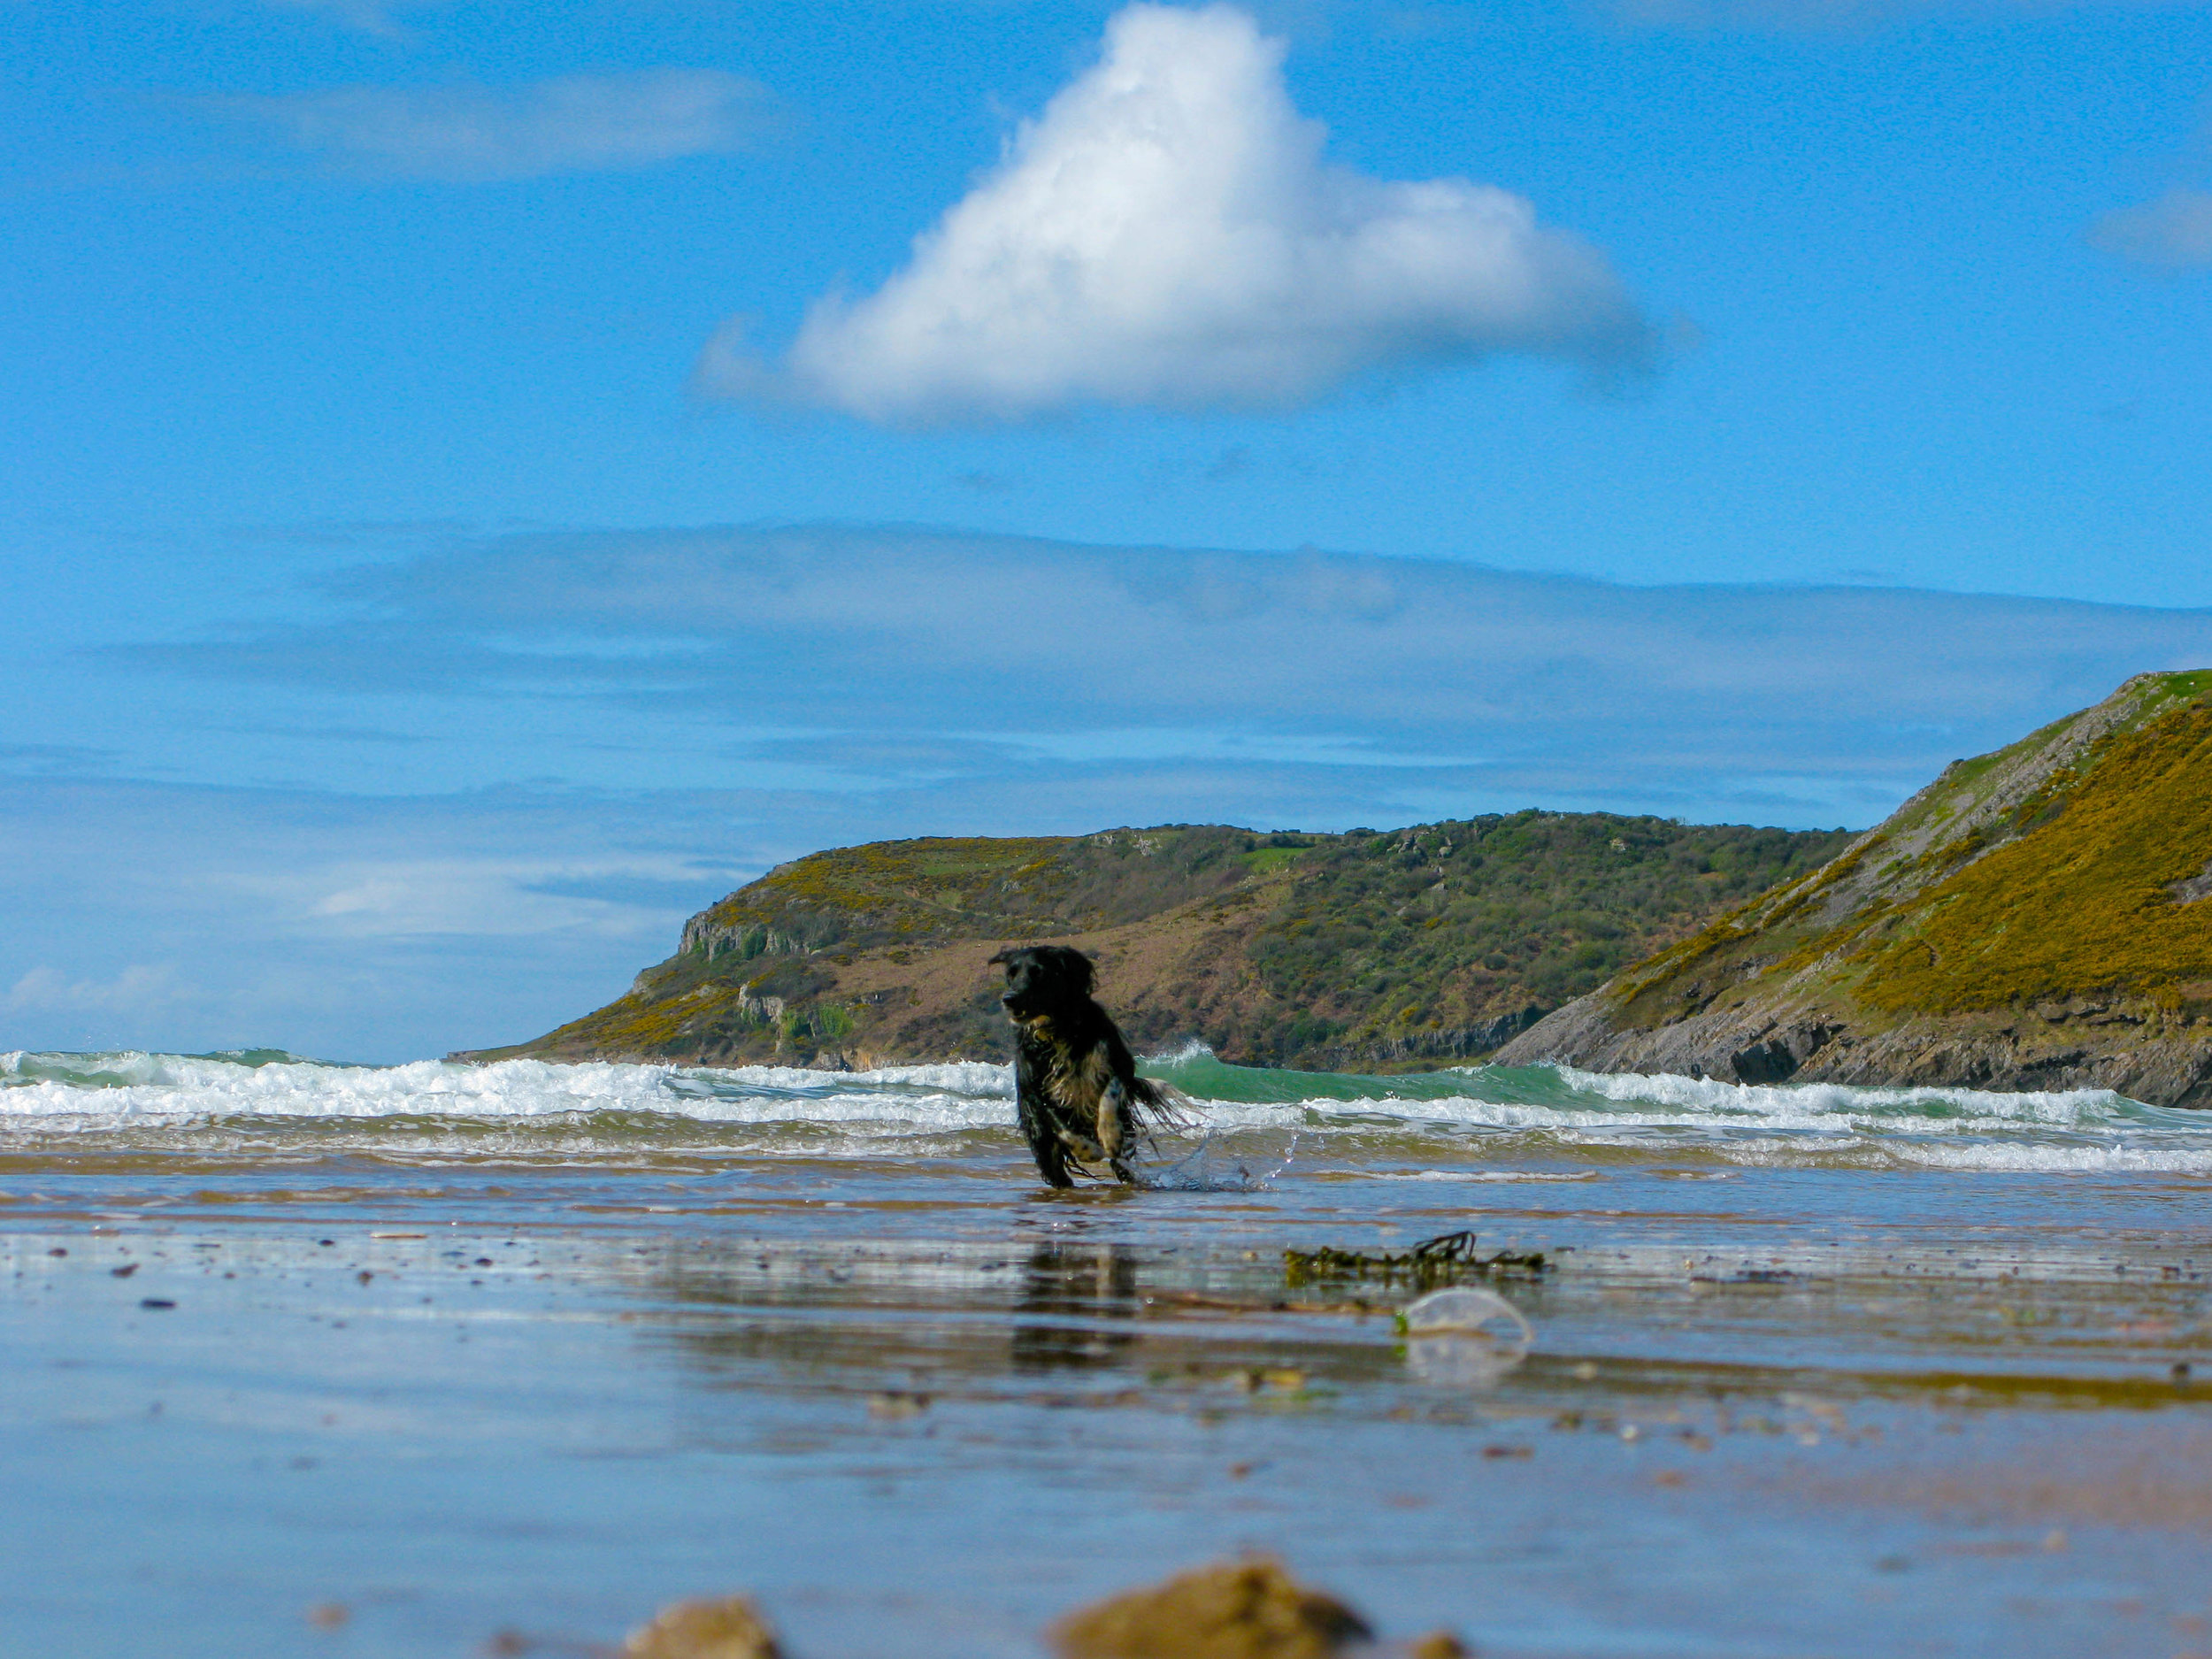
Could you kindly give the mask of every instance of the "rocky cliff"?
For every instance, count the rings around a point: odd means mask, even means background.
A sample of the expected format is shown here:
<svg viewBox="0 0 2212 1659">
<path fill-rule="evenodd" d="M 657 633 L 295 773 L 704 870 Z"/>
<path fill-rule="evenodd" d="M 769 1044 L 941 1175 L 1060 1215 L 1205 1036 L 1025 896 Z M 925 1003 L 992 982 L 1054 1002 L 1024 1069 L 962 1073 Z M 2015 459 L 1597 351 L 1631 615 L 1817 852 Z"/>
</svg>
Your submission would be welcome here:
<svg viewBox="0 0 2212 1659">
<path fill-rule="evenodd" d="M 1064 838 L 921 840 L 833 849 L 784 864 L 689 920 L 674 956 L 641 973 L 625 997 L 529 1043 L 467 1057 L 618 1058 L 848 1067 L 1003 1056 L 1008 1041 L 989 956 L 1002 944 L 1048 940 L 1075 944 L 1100 958 L 1102 995 L 1139 1048 L 1156 1050 L 1195 1039 L 1231 1061 L 1335 1070 L 1436 1066 L 1478 1057 L 1626 964 L 1691 933 L 1716 912 L 1819 864 L 1848 838 L 1835 833 L 1689 826 L 1659 818 L 1525 811 L 1379 833 L 1265 834 L 1225 826 L 1170 826 Z"/>
<path fill-rule="evenodd" d="M 2002 1089 L 2109 1088 L 2153 1103 L 2212 1106 L 2212 671 L 2137 676 L 2099 705 L 2064 718 L 1996 753 L 1954 764 L 1889 818 L 1822 866 L 1735 909 L 1535 1025 L 1493 1057 L 1509 1064 L 1553 1060 L 1594 1071 L 1689 1073 L 1754 1083 L 1784 1080 L 1969 1086 Z"/>
</svg>

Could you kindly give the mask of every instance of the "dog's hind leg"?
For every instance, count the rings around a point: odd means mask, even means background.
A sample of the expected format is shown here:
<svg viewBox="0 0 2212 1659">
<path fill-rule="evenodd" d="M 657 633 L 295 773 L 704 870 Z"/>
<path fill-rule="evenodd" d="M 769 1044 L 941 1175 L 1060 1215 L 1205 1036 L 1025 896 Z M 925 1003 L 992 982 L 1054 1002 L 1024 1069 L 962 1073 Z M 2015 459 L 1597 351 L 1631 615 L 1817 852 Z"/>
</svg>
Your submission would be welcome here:
<svg viewBox="0 0 2212 1659">
<path fill-rule="evenodd" d="M 1118 1078 L 1110 1078 L 1100 1094 L 1096 1115 L 1097 1138 L 1106 1161 L 1119 1180 L 1134 1185 L 1134 1177 L 1128 1163 L 1133 1113 L 1128 1094 Z"/>
<path fill-rule="evenodd" d="M 1124 1129 L 1128 1108 L 1126 1093 L 1118 1079 L 1113 1079 L 1101 1090 L 1096 1109 L 1096 1140 L 1109 1161 L 1118 1162 L 1125 1141 Z"/>
</svg>

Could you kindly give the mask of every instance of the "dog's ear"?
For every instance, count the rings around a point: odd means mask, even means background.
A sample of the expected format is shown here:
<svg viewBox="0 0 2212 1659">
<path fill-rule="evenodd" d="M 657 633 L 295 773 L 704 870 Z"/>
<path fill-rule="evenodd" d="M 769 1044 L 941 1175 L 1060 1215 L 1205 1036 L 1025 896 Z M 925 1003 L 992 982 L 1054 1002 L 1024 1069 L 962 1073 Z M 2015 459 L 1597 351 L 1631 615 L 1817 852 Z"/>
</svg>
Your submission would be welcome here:
<svg viewBox="0 0 2212 1659">
<path fill-rule="evenodd" d="M 1001 949 L 989 958 L 986 965 L 1000 965 L 1010 964 L 1020 952 L 1020 948 L 1009 947 Z"/>
</svg>

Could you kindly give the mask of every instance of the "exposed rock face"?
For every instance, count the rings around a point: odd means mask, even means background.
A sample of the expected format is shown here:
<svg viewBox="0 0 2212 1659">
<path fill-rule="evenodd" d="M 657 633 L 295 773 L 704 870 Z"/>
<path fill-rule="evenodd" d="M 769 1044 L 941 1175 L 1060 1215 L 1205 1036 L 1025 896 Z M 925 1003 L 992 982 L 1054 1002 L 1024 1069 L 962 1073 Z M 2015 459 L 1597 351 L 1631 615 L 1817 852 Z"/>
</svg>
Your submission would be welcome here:
<svg viewBox="0 0 2212 1659">
<path fill-rule="evenodd" d="M 2212 672 L 2137 676 L 2100 705 L 2057 722 L 2001 752 L 1954 764 L 1886 821 L 1813 873 L 1782 885 L 1546 1018 L 1493 1056 L 1503 1064 L 1553 1061 L 1597 1071 L 1677 1072 L 1753 1084 L 1788 1080 L 2034 1090 L 2104 1087 L 2155 1104 L 2212 1106 Z"/>
<path fill-rule="evenodd" d="M 1814 869 L 1847 838 L 1837 833 L 1686 826 L 1659 818 L 1529 811 L 1394 831 L 1317 835 L 1182 826 L 1069 838 L 940 840 L 879 843 L 817 854 L 780 867 L 690 919 L 676 956 L 641 973 L 626 996 L 527 1045 L 477 1055 L 850 1067 L 1005 1056 L 1008 1037 L 988 958 L 1003 945 L 1048 941 L 1074 944 L 1100 959 L 1102 995 L 1133 1043 L 1154 1052 L 1196 1039 L 1229 1061 L 1340 1071 L 1431 1066 L 1475 1060 L 1617 969 L 1790 874 Z"/>
</svg>

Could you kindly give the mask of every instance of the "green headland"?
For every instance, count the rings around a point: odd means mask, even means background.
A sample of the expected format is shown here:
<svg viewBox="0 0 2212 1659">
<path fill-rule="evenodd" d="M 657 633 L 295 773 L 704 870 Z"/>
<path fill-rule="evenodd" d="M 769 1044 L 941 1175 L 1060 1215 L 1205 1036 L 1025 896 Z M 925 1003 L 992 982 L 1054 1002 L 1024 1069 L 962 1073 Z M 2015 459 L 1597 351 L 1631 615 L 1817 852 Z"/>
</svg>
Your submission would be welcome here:
<svg viewBox="0 0 2212 1659">
<path fill-rule="evenodd" d="M 1379 832 L 1266 833 L 1214 825 L 1114 829 L 1079 837 L 928 839 L 837 849 L 780 866 L 689 920 L 674 956 L 642 972 L 625 996 L 532 1042 L 475 1055 L 854 1067 L 1002 1056 L 1007 1042 L 987 957 L 1009 942 L 1070 942 L 1098 957 L 1102 998 L 1141 1049 L 1201 1041 L 1226 1061 L 1319 1071 L 1408 1071 L 1486 1058 L 1771 1082 L 1786 1079 L 2019 1088 L 2106 1087 L 2157 1103 L 2212 1103 L 2212 671 L 2138 675 L 2108 698 L 1987 756 L 1955 762 L 1878 828 L 1857 835 L 1532 810 Z"/>
<path fill-rule="evenodd" d="M 1236 1063 L 1327 1071 L 1419 1068 L 1472 1059 L 1718 913 L 1822 865 L 1849 837 L 1844 833 L 1686 825 L 1661 818 L 1528 810 L 1376 833 L 1270 834 L 1215 825 L 1115 829 L 1079 837 L 935 839 L 876 843 L 818 853 L 777 868 L 689 920 L 673 956 L 642 972 L 621 999 L 531 1042 L 472 1057 L 616 1058 L 846 1067 L 1004 1056 L 1008 1039 L 989 956 L 1008 942 L 1073 943 L 1099 957 L 1102 996 L 1139 1048 L 1156 1050 L 1194 1040 Z"/>
<path fill-rule="evenodd" d="M 2212 672 L 2139 675 L 2103 702 L 1985 757 L 1959 762 L 1833 860 L 1720 916 L 1514 1041 L 1501 1059 L 1555 1059 L 1598 1070 L 1696 1071 L 1751 1083 L 1791 1079 L 2022 1088 L 2108 1087 L 2154 1103 L 2212 1103 Z"/>
</svg>

